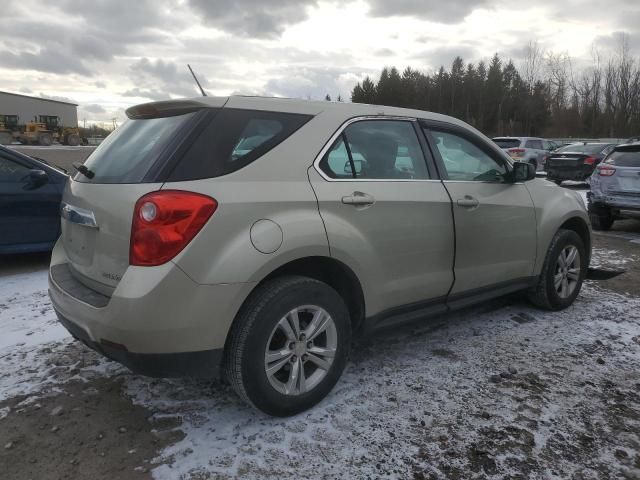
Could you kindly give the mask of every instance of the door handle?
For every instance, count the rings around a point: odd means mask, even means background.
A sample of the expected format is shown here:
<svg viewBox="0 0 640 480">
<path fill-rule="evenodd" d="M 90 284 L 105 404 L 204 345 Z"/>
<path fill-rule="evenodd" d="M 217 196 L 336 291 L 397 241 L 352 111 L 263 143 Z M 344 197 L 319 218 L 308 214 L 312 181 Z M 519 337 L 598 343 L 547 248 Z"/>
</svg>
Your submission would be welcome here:
<svg viewBox="0 0 640 480">
<path fill-rule="evenodd" d="M 466 208 L 472 209 L 478 206 L 479 205 L 479 201 L 475 198 L 469 195 L 465 195 L 465 197 L 457 200 L 457 205 L 461 207 Z"/>
<path fill-rule="evenodd" d="M 356 191 L 351 195 L 342 197 L 342 203 L 344 204 L 358 206 L 364 206 L 371 205 L 375 203 L 375 198 L 368 194 L 362 192 Z"/>
</svg>

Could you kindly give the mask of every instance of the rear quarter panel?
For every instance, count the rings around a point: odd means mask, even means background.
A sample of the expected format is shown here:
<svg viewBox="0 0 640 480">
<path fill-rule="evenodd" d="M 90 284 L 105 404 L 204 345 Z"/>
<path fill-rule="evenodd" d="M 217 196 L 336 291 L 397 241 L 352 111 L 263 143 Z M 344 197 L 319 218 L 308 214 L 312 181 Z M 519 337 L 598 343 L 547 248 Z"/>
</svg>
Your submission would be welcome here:
<svg viewBox="0 0 640 480">
<path fill-rule="evenodd" d="M 535 208 L 538 238 L 536 260 L 534 270 L 535 275 L 540 274 L 551 240 L 564 223 L 573 218 L 579 218 L 583 220 L 591 232 L 590 224 L 584 202 L 578 193 L 568 189 L 560 187 L 544 179 L 534 179 L 525 184 L 530 192 Z"/>
<path fill-rule="evenodd" d="M 163 189 L 181 189 L 201 193 L 215 198 L 219 205 L 217 210 L 207 224 L 192 241 L 173 261 L 195 281 L 202 284 L 258 282 L 280 266 L 297 259 L 312 256 L 330 256 L 327 238 L 323 223 L 318 211 L 317 199 L 309 182 L 307 170 L 326 141 L 337 127 L 336 122 L 324 115 L 318 114 L 289 138 L 254 162 L 235 172 L 221 177 L 194 181 L 165 183 Z M 274 253 L 262 253 L 252 244 L 251 226 L 264 218 L 277 224 L 282 232 L 282 243 Z"/>
</svg>

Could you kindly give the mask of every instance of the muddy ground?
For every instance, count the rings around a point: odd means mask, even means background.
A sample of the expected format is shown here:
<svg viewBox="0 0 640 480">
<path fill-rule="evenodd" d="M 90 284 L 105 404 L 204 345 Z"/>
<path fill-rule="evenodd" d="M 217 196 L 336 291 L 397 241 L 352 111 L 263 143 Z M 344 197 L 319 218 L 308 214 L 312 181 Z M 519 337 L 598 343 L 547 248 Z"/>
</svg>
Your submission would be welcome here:
<svg viewBox="0 0 640 480">
<path fill-rule="evenodd" d="M 355 478 L 504 479 L 509 478 L 640 479 L 640 222 L 628 221 L 617 224 L 612 232 L 594 234 L 594 265 L 626 272 L 609 280 L 587 283 L 575 306 L 562 313 L 535 311 L 517 296 L 500 299 L 453 315 L 411 325 L 356 343 L 346 374 L 329 398 L 311 411 L 290 419 L 270 419 L 244 406 L 225 385 L 187 380 L 154 380 L 135 375 L 61 335 L 41 344 L 33 339 L 57 327 L 43 289 L 0 297 L 0 322 L 30 322 L 21 341 L 20 331 L 9 332 L 19 340 L 13 348 L 0 350 L 0 478 L 19 480 L 49 478 L 109 479 L 164 478 Z M 0 283 L 32 276 L 46 286 L 46 255 L 0 259 Z"/>
</svg>

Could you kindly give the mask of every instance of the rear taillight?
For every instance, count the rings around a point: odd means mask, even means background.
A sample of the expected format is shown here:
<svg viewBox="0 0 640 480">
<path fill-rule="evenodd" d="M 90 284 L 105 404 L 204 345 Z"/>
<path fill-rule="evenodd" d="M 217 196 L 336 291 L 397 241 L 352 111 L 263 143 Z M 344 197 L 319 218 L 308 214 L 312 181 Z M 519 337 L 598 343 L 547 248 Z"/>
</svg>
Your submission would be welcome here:
<svg viewBox="0 0 640 480">
<path fill-rule="evenodd" d="M 596 164 L 598 160 L 594 157 L 588 157 L 583 160 L 583 164 L 586 165 L 594 165 Z"/>
<path fill-rule="evenodd" d="M 616 169 L 608 165 L 600 165 L 596 170 L 597 174 L 601 176 L 611 176 L 615 174 L 616 170 Z"/>
<path fill-rule="evenodd" d="M 156 266 L 165 263 L 177 255 L 196 235 L 216 210 L 218 205 L 216 200 L 207 196 L 192 192 L 172 190 L 164 190 L 150 193 L 140 198 L 135 205 L 132 226 L 130 248 L 130 264 L 138 266 Z"/>
<path fill-rule="evenodd" d="M 508 154 L 512 156 L 513 157 L 521 157 L 525 152 L 525 150 L 520 148 L 512 148 L 507 150 Z"/>
</svg>

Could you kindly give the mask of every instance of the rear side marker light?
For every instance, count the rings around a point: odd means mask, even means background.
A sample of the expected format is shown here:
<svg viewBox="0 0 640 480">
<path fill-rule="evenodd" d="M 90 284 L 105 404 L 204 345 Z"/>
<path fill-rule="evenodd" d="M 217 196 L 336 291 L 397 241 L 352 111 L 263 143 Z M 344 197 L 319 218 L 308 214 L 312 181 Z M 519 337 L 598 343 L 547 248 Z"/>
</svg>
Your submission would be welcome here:
<svg viewBox="0 0 640 480">
<path fill-rule="evenodd" d="M 161 190 L 144 195 L 136 203 L 133 216 L 130 247 L 130 264 L 137 266 L 155 266 L 163 264 L 175 257 L 179 252 L 183 250 L 202 228 L 217 209 L 218 204 L 215 199 L 201 194 L 191 192 L 174 190 Z"/>
<path fill-rule="evenodd" d="M 616 169 L 610 166 L 606 165 L 602 165 L 597 168 L 597 171 L 598 175 L 603 176 L 611 176 L 615 174 L 616 170 Z"/>
</svg>

